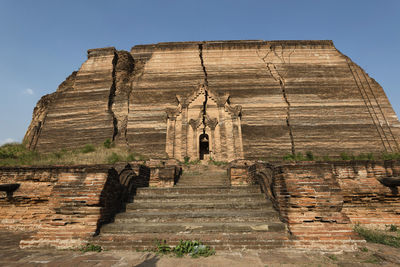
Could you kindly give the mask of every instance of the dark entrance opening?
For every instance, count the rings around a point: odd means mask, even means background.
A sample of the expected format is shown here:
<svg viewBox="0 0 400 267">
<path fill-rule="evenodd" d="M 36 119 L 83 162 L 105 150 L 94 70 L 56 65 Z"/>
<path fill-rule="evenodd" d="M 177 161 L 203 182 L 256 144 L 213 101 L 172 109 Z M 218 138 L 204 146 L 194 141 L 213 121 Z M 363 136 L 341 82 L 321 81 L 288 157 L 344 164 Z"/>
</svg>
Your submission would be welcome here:
<svg viewBox="0 0 400 267">
<path fill-rule="evenodd" d="M 202 133 L 199 138 L 200 150 L 200 160 L 203 160 L 205 154 L 209 154 L 209 138 L 208 134 Z"/>
</svg>

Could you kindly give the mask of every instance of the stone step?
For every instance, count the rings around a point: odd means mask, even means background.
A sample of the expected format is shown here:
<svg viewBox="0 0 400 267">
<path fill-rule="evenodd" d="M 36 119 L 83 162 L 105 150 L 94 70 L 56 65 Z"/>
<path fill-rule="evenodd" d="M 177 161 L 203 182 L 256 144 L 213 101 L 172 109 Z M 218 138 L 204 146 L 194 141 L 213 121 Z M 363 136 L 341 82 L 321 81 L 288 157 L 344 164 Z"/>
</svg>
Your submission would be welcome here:
<svg viewBox="0 0 400 267">
<path fill-rule="evenodd" d="M 167 240 L 168 245 L 177 245 L 180 240 L 198 240 L 218 250 L 247 249 L 268 249 L 281 247 L 289 240 L 285 224 L 279 220 L 279 215 L 273 208 L 272 201 L 266 200 L 259 186 L 242 186 L 234 187 L 223 185 L 228 182 L 227 178 L 209 178 L 201 180 L 193 176 L 181 180 L 175 188 L 138 188 L 133 199 L 133 203 L 127 203 L 125 212 L 116 215 L 114 222 L 102 226 L 100 235 L 93 240 L 108 250 L 147 250 L 156 248 L 156 240 Z"/>
<path fill-rule="evenodd" d="M 101 228 L 101 233 L 173 233 L 216 233 L 239 232 L 278 232 L 287 230 L 285 224 L 278 222 L 225 222 L 221 223 L 217 222 L 187 223 L 149 223 L 144 223 L 118 224 L 112 223 L 105 225 Z"/>
<path fill-rule="evenodd" d="M 187 182 L 211 183 L 212 182 L 227 182 L 229 181 L 228 178 L 224 177 L 220 178 L 213 178 L 195 177 L 183 177 L 178 180 L 178 183 Z"/>
<path fill-rule="evenodd" d="M 186 182 L 184 183 L 180 183 L 176 184 L 176 187 L 190 187 L 198 185 L 199 186 L 207 185 L 208 186 L 226 186 L 230 184 L 228 183 L 224 183 L 226 182 L 222 183 L 223 182 L 219 183 L 204 183 L 190 182 Z"/>
<path fill-rule="evenodd" d="M 212 179 L 228 179 L 228 176 L 225 174 L 215 174 L 217 173 L 211 174 L 200 174 L 194 173 L 196 174 L 192 174 L 188 173 L 190 174 L 184 174 L 179 178 L 182 179 Z"/>
<path fill-rule="evenodd" d="M 191 200 L 189 201 L 204 200 L 208 199 L 213 200 L 228 199 L 236 201 L 244 200 L 253 199 L 268 201 L 270 200 L 265 200 L 265 196 L 260 193 L 249 193 L 241 194 L 242 193 L 234 195 L 210 194 L 188 194 L 166 195 L 140 195 L 134 197 L 134 203 L 145 202 L 161 201 L 163 202 L 173 200 L 182 201 Z"/>
<path fill-rule="evenodd" d="M 169 199 L 155 198 L 152 199 L 148 198 L 134 198 L 133 203 L 151 203 L 155 204 L 162 203 L 168 203 L 191 204 L 195 204 L 200 202 L 203 203 L 211 203 L 215 204 L 224 203 L 229 203 L 244 204 L 252 202 L 256 202 L 258 201 L 263 203 L 267 203 L 267 202 L 262 195 L 260 196 L 239 197 L 235 196 L 231 197 L 221 196 L 210 197 L 206 195 L 198 198 L 193 197 L 177 198 L 167 198 Z"/>
<path fill-rule="evenodd" d="M 241 210 L 239 209 L 248 210 L 252 210 L 256 209 L 263 210 L 267 210 L 272 208 L 272 204 L 273 203 L 261 200 L 259 201 L 252 201 L 248 203 L 244 203 L 240 202 L 239 203 L 222 201 L 217 202 L 208 202 L 200 201 L 196 203 L 181 203 L 177 202 L 153 203 L 130 203 L 126 205 L 126 211 L 135 211 L 140 212 L 153 210 L 154 211 L 165 211 L 167 212 L 179 210 L 182 211 L 190 211 L 219 210 L 223 209 L 230 210 Z"/>
<path fill-rule="evenodd" d="M 185 183 L 196 183 L 200 185 L 205 184 L 213 184 L 222 183 L 226 183 L 230 182 L 226 179 L 216 180 L 211 180 L 193 179 L 188 179 L 184 180 L 180 180 L 179 179 L 178 184 Z"/>
<path fill-rule="evenodd" d="M 204 244 L 209 246 L 219 251 L 224 250 L 247 249 L 265 249 L 278 248 L 284 246 L 286 242 L 290 242 L 287 234 L 283 232 L 241 232 L 239 233 L 189 233 L 191 234 L 183 233 L 170 234 L 164 233 L 142 233 L 128 234 L 124 233 L 112 234 L 102 234 L 99 236 L 93 238 L 93 243 L 98 244 L 109 250 L 151 250 L 157 247 L 157 242 L 163 242 L 164 239 L 169 246 L 176 246 L 180 240 L 199 240 Z"/>
<path fill-rule="evenodd" d="M 232 251 L 255 250 L 261 250 L 263 251 L 283 248 L 289 246 L 283 241 L 278 241 L 273 240 L 264 243 L 254 242 L 246 242 L 237 244 L 230 242 L 223 243 L 219 242 L 204 244 L 209 246 L 216 251 Z M 150 251 L 157 252 L 156 247 L 157 247 L 156 243 L 144 245 L 144 243 L 124 244 L 116 244 L 113 242 L 107 243 L 100 243 L 103 249 L 107 251 L 135 251 L 139 252 L 143 251 L 148 252 Z M 171 245 L 174 246 L 178 245 L 178 243 Z"/>
<path fill-rule="evenodd" d="M 200 181 L 183 181 L 177 183 L 176 186 L 228 186 L 229 184 L 229 182 L 227 181 L 212 181 L 208 182 Z"/>
<path fill-rule="evenodd" d="M 186 179 L 181 179 L 177 182 L 180 183 L 189 182 L 206 183 L 215 183 L 228 182 L 229 180 L 225 178 L 223 179 L 209 179 L 193 178 L 184 178 Z"/>
<path fill-rule="evenodd" d="M 136 196 L 145 195 L 163 195 L 186 194 L 217 194 L 234 195 L 240 193 L 261 193 L 260 188 L 257 184 L 256 186 L 238 186 L 234 187 L 228 186 L 208 186 L 200 187 L 202 186 L 197 186 L 162 188 L 138 188 L 136 192 Z"/>
<path fill-rule="evenodd" d="M 195 177 L 182 177 L 184 178 L 180 178 L 178 182 L 192 181 L 205 182 L 217 182 L 228 181 L 228 178 L 225 177 L 221 178 L 213 178 Z"/>
<path fill-rule="evenodd" d="M 124 224 L 132 223 L 161 222 L 191 222 L 195 223 L 202 222 L 280 222 L 276 211 L 272 210 L 258 210 L 254 211 L 248 210 L 240 210 L 242 211 L 233 210 L 229 211 L 225 210 L 218 210 L 191 212 L 164 212 L 160 211 L 140 212 L 142 213 L 134 212 L 125 212 L 116 215 L 114 223 L 117 224 L 123 223 Z"/>
</svg>

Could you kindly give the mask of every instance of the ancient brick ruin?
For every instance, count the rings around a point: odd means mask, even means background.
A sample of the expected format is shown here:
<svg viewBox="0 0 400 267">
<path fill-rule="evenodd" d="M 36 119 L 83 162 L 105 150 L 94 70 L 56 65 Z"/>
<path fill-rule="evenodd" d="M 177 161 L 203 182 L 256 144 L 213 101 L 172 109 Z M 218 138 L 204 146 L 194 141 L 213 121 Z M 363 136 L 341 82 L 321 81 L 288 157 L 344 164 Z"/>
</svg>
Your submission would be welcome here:
<svg viewBox="0 0 400 267">
<path fill-rule="evenodd" d="M 31 123 L 24 139 L 30 148 L 40 151 L 54 151 L 64 148 L 80 147 L 86 144 L 102 144 L 107 138 L 153 158 L 174 158 L 181 161 L 187 156 L 193 159 L 212 157 L 217 160 L 281 158 L 284 154 L 310 151 L 319 155 L 336 156 L 344 151 L 350 153 L 369 152 L 374 153 L 399 151 L 400 124 L 382 88 L 357 65 L 336 49 L 331 41 L 211 41 L 199 42 L 164 43 L 133 46 L 130 53 L 112 48 L 92 49 L 88 51 L 88 58 L 77 72 L 73 72 L 59 87 L 55 93 L 43 97 L 36 106 Z"/>
<path fill-rule="evenodd" d="M 81 147 L 87 144 L 101 145 L 108 138 L 117 145 L 149 156 L 151 160 L 105 165 L 0 167 L 0 227 L 21 231 L 32 231 L 31 237 L 19 243 L 22 248 L 50 246 L 60 248 L 76 247 L 89 242 L 99 244 L 108 249 L 151 249 L 156 239 L 164 239 L 174 245 L 181 239 L 198 239 L 218 249 L 259 249 L 282 248 L 333 250 L 354 250 L 363 241 L 352 229 L 357 224 L 372 228 L 382 228 L 389 224 L 400 225 L 400 160 L 336 160 L 340 153 L 399 153 L 400 124 L 382 88 L 358 66 L 336 49 L 331 41 L 211 41 L 196 42 L 164 43 L 134 46 L 130 52 L 107 48 L 89 49 L 87 61 L 67 78 L 54 93 L 43 97 L 36 106 L 24 140 L 29 148 L 42 153 Z M 334 161 L 283 162 L 283 155 L 311 151 L 318 156 L 330 156 Z M 197 165 L 189 165 L 187 160 L 203 160 Z"/>
</svg>

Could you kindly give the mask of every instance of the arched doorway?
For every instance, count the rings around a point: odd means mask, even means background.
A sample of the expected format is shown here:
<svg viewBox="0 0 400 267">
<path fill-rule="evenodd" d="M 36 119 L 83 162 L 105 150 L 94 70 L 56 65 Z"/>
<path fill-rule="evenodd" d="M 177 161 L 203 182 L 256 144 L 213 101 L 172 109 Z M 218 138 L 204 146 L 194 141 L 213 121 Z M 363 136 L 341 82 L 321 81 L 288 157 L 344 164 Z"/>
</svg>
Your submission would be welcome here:
<svg viewBox="0 0 400 267">
<path fill-rule="evenodd" d="M 200 155 L 199 156 L 200 160 L 202 160 L 204 159 L 204 155 L 209 154 L 209 135 L 204 133 L 199 136 L 199 151 Z"/>
</svg>

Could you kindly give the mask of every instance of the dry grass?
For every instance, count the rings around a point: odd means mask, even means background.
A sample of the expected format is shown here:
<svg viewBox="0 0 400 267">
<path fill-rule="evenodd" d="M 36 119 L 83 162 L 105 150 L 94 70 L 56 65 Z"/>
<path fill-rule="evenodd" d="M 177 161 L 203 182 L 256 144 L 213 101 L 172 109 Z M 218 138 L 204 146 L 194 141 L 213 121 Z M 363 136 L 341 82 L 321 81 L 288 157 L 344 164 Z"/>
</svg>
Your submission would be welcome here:
<svg viewBox="0 0 400 267">
<path fill-rule="evenodd" d="M 359 225 L 356 225 L 354 229 L 354 230 L 368 242 L 383 244 L 389 246 L 400 248 L 400 233 L 397 228 L 397 226 L 395 226 L 395 232 L 390 229 L 384 231 L 382 230 L 374 230 L 365 228 Z"/>
<path fill-rule="evenodd" d="M 92 164 L 112 164 L 118 162 L 125 162 L 139 160 L 147 160 L 147 157 L 137 153 L 130 151 L 124 147 L 113 147 L 107 148 L 103 146 L 97 146 L 87 145 L 79 149 L 69 150 L 62 150 L 57 152 L 42 154 L 27 150 L 22 144 L 12 143 L 14 144 L 7 144 L 0 147 L 0 166 L 25 165 L 69 165 Z"/>
</svg>

